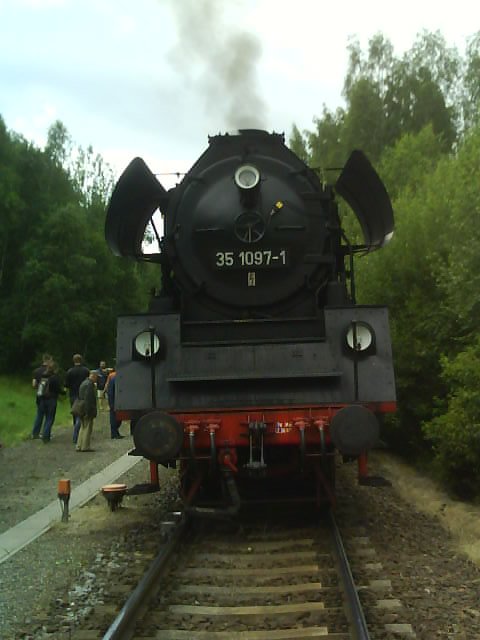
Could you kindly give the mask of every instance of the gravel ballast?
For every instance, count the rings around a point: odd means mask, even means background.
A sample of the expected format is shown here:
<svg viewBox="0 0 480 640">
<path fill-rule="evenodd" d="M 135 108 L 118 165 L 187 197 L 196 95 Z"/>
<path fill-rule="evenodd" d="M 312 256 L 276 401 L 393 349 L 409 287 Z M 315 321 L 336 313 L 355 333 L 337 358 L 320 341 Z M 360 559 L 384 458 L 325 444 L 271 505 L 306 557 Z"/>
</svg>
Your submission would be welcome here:
<svg viewBox="0 0 480 640">
<path fill-rule="evenodd" d="M 387 454 L 374 454 L 371 458 L 371 472 L 392 480 L 392 487 L 359 487 L 356 483 L 355 465 L 340 465 L 338 470 L 339 518 L 348 528 L 357 525 L 368 537 L 384 568 L 384 578 L 392 581 L 393 595 L 401 600 L 404 611 L 403 620 L 412 624 L 418 639 L 450 638 L 456 640 L 480 640 L 480 507 L 451 500 L 431 482 Z M 0 637 L 4 640 L 30 638 L 69 638 L 72 629 L 78 626 L 102 599 L 105 567 L 113 575 L 117 572 L 128 572 L 128 564 L 139 550 L 134 545 L 156 537 L 160 515 L 176 505 L 177 473 L 161 469 L 162 491 L 158 494 L 125 497 L 120 510 L 111 513 L 102 495 L 72 513 L 69 523 L 61 523 L 60 504 L 58 522 L 45 534 L 0 566 Z M 0 449 L 2 498 L 0 505 L 0 530 L 4 531 L 56 499 L 58 479 L 66 477 L 76 486 L 111 463 L 132 448 L 132 439 L 110 440 L 106 414 L 102 414 L 95 428 L 92 453 L 77 454 L 71 442 L 71 429 L 55 427 L 53 440 L 48 446 L 37 440 L 25 442 L 15 447 Z M 129 485 L 149 480 L 148 462 L 142 460 L 119 480 Z M 127 434 L 127 424 L 121 430 Z"/>
</svg>

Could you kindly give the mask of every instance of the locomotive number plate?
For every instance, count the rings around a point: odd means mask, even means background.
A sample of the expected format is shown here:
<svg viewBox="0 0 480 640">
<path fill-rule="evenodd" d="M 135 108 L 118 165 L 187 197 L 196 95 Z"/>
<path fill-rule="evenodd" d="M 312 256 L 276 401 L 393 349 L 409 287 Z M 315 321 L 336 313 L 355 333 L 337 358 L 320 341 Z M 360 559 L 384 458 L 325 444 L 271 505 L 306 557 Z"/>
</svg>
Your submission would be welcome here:
<svg viewBox="0 0 480 640">
<path fill-rule="evenodd" d="M 276 250 L 252 250 L 230 251 L 217 251 L 215 254 L 215 266 L 218 268 L 246 268 L 257 267 L 262 268 L 283 267 L 288 265 L 288 253 L 286 249 Z"/>
</svg>

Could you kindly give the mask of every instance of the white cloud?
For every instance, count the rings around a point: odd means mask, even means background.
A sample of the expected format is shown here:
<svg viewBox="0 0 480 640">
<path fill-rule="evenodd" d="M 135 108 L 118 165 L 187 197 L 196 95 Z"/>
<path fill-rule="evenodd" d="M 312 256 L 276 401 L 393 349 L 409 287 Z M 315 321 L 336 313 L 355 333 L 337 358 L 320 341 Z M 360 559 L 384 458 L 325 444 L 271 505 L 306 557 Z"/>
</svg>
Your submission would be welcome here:
<svg viewBox="0 0 480 640">
<path fill-rule="evenodd" d="M 0 0 L 0 9 L 4 7 L 9 5 L 11 6 L 15 5 L 18 7 L 41 10 L 44 9 L 58 8 L 67 4 L 69 0 Z"/>
<path fill-rule="evenodd" d="M 396 6 L 379 0 L 349 1 L 328 4 L 319 0 L 296 0 L 294 5 L 273 0 L 245 0 L 227 3 L 217 0 L 103 0 L 0 0 L 0 112 L 9 127 L 40 144 L 55 118 L 61 119 L 76 142 L 84 146 L 90 145 L 120 168 L 136 155 L 144 156 L 153 169 L 165 167 L 168 172 L 188 168 L 207 146 L 207 136 L 226 130 L 225 104 L 229 97 L 227 87 L 223 92 L 210 78 L 223 58 L 210 56 L 210 48 L 221 24 L 231 34 L 246 31 L 254 35 L 261 48 L 251 77 L 268 112 L 266 129 L 289 132 L 293 121 L 301 128 L 311 128 L 313 117 L 321 114 L 324 102 L 332 111 L 342 103 L 341 93 L 348 57 L 346 48 L 349 36 L 357 34 L 364 51 L 372 35 L 381 30 L 399 54 L 411 46 L 418 31 L 440 29 L 448 44 L 461 46 L 480 24 L 480 4 L 457 0 L 454 10 L 447 4 L 406 0 Z M 181 33 L 172 6 L 211 8 L 224 14 L 204 14 L 206 27 L 197 20 L 190 28 L 198 31 L 206 51 L 201 66 L 186 32 Z M 181 75 L 171 62 L 173 51 L 183 51 L 187 69 Z M 236 100 L 248 94 L 248 85 Z"/>
</svg>

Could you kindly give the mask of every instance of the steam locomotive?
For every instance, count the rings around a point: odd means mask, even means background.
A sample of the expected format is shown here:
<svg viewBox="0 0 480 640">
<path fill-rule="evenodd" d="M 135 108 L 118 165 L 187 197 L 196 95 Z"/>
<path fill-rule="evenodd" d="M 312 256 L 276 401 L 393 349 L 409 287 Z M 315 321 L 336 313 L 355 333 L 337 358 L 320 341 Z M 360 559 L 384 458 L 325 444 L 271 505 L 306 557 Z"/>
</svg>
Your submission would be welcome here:
<svg viewBox="0 0 480 640">
<path fill-rule="evenodd" d="M 284 135 L 257 130 L 242 130 L 234 133 L 209 137 L 209 146 L 175 188 L 167 191 L 140 158 L 134 159 L 119 178 L 107 210 L 105 236 L 114 255 L 159 263 L 162 278 L 160 290 L 153 294 L 148 312 L 118 318 L 117 347 L 116 409 L 122 418 L 133 420 L 134 453 L 150 460 L 152 489 L 158 485 L 158 464 L 180 467 L 182 496 L 191 512 L 201 515 L 236 513 L 244 500 L 266 499 L 280 489 L 282 496 L 299 495 L 321 501 L 334 501 L 335 452 L 359 460 L 359 476 L 367 479 L 366 455 L 379 438 L 379 418 L 395 409 L 395 387 L 387 311 L 385 307 L 356 305 L 353 256 L 383 247 L 393 235 L 394 221 L 390 199 L 379 177 L 362 151 L 353 151 L 334 185 L 326 183 L 285 145 Z M 339 221 L 337 194 L 349 204 L 358 218 L 365 242 L 351 245 Z M 158 209 L 163 214 L 164 230 L 157 254 L 143 254 L 142 245 L 146 225 Z"/>
</svg>

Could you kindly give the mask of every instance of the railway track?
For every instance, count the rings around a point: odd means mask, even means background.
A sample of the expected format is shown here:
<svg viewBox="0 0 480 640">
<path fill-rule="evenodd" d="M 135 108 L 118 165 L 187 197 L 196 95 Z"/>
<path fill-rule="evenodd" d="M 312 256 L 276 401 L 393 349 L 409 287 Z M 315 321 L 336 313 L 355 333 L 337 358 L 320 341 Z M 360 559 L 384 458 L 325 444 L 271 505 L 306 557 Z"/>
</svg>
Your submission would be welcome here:
<svg viewBox="0 0 480 640">
<path fill-rule="evenodd" d="M 201 640 L 297 640 L 320 637 L 342 640 L 366 640 L 370 637 L 339 532 L 332 515 L 314 522 L 290 513 L 274 519 L 261 517 L 257 514 L 236 524 L 204 522 L 192 522 L 183 517 L 169 523 L 170 535 L 112 623 L 107 614 L 93 615 L 87 628 L 72 634 L 73 640 L 99 639 L 116 640 L 156 638 L 166 640 L 196 639 Z"/>
</svg>

